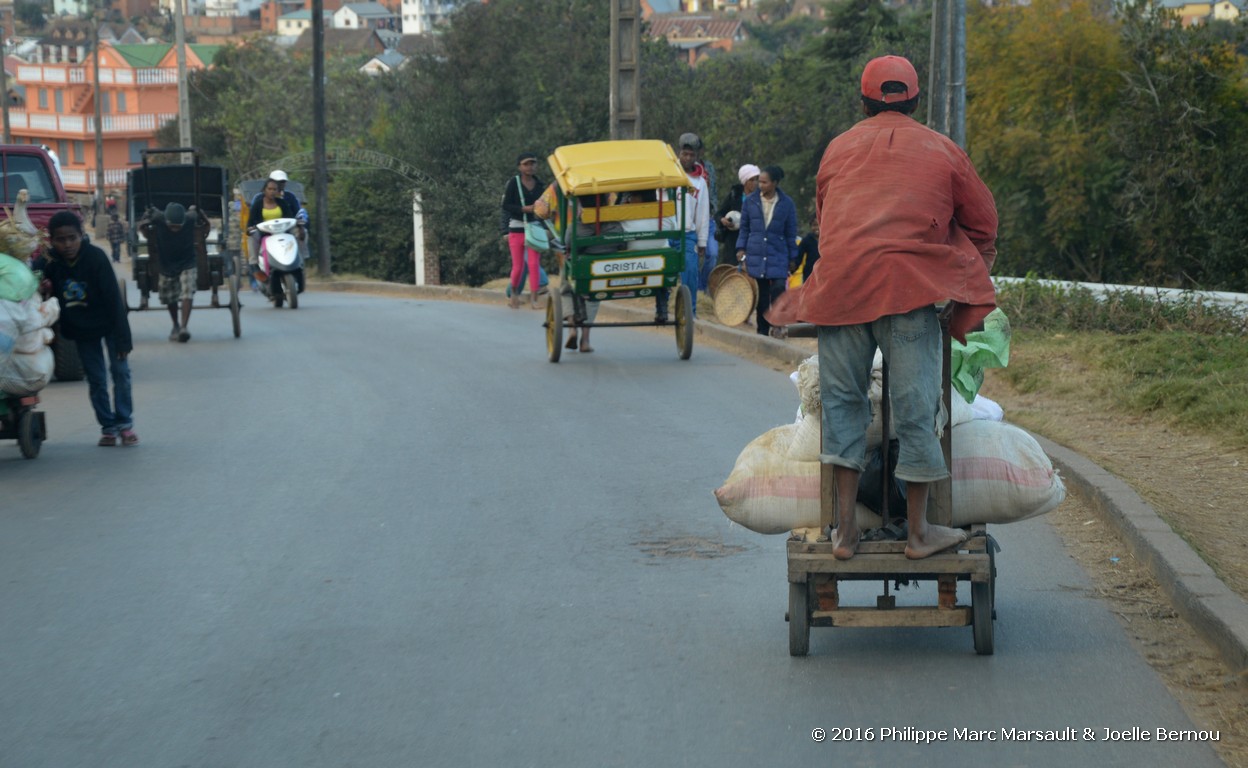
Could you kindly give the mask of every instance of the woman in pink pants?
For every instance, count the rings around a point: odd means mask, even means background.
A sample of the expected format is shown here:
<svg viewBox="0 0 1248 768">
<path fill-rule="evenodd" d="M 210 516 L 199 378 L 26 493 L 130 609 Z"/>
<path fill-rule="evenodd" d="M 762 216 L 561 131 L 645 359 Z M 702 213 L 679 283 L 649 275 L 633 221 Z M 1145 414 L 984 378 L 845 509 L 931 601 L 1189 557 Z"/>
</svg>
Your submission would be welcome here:
<svg viewBox="0 0 1248 768">
<path fill-rule="evenodd" d="M 540 252 L 525 246 L 525 219 L 534 219 L 534 205 L 547 185 L 536 176 L 537 158 L 534 153 L 524 152 L 517 157 L 518 174 L 507 182 L 501 207 L 509 217 L 508 240 L 512 261 L 510 280 L 511 292 L 510 307 L 519 308 L 521 287 L 520 283 L 525 264 L 526 250 L 530 293 L 530 307 L 537 310 L 540 273 Z"/>
</svg>

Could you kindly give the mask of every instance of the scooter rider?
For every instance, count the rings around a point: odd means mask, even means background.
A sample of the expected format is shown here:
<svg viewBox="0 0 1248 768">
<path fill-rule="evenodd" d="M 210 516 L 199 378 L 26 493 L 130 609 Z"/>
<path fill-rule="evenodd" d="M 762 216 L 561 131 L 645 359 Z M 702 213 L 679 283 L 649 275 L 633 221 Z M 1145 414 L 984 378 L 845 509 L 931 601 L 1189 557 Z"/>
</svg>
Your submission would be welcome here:
<svg viewBox="0 0 1248 768">
<path fill-rule="evenodd" d="M 250 207 L 248 221 L 249 249 L 249 264 L 253 272 L 259 263 L 261 232 L 254 226 L 265 219 L 264 214 L 265 190 L 253 197 Z M 298 218 L 299 204 L 293 193 L 284 192 L 282 188 L 287 177 L 285 173 L 279 170 L 274 170 L 266 181 L 264 189 L 267 190 L 270 184 L 276 185 L 275 201 L 281 210 L 281 218 Z M 298 236 L 302 239 L 303 235 L 302 226 Z"/>
</svg>

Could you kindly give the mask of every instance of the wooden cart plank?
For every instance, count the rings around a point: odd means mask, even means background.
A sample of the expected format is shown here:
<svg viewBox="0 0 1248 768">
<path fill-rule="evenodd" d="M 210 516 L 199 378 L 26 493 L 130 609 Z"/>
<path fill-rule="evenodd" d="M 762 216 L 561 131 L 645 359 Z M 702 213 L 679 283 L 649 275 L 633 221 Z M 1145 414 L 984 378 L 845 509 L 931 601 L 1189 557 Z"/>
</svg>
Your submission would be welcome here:
<svg viewBox="0 0 1248 768">
<path fill-rule="evenodd" d="M 906 541 L 885 541 L 867 542 L 859 542 L 856 554 L 903 554 L 906 546 Z M 807 542 L 799 540 L 788 540 L 787 545 L 787 552 L 792 553 L 797 552 L 809 554 L 819 554 L 832 557 L 833 544 L 829 541 L 813 542 Z M 967 541 L 956 550 L 939 553 L 936 557 L 960 552 L 965 553 L 983 553 L 986 549 L 986 539 L 982 537 L 976 537 Z"/>
<path fill-rule="evenodd" d="M 969 626 L 972 621 L 971 607 L 959 606 L 949 609 L 941 609 L 933 607 L 908 606 L 885 610 L 861 607 L 843 607 L 833 611 L 812 611 L 811 626 L 862 627 L 956 627 Z"/>
<path fill-rule="evenodd" d="M 975 581 L 986 581 L 989 575 L 990 563 L 987 555 L 937 555 L 919 560 L 909 560 L 903 556 L 889 555 L 858 555 L 848 560 L 838 560 L 827 556 L 790 553 L 788 560 L 789 582 L 801 582 L 810 574 L 859 575 L 876 575 L 882 578 L 931 576 L 942 575 L 968 575 Z"/>
</svg>

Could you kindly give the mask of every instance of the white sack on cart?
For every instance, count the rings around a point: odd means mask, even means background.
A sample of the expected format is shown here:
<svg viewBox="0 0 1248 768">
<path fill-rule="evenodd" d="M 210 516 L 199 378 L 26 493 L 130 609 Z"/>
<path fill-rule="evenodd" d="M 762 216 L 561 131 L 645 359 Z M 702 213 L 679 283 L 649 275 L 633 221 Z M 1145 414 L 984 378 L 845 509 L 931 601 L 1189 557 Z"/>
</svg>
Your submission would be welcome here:
<svg viewBox="0 0 1248 768">
<path fill-rule="evenodd" d="M 0 331 L 16 337 L 51 324 L 46 321 L 47 313 L 41 311 L 42 301 L 37 294 L 19 302 L 6 301 L 0 300 Z M 55 302 L 55 298 L 49 301 Z"/>
<path fill-rule="evenodd" d="M 35 354 L 45 347 L 51 344 L 55 337 L 54 333 L 51 328 L 43 327 L 17 337 L 13 346 L 13 352 L 21 354 Z"/>
<path fill-rule="evenodd" d="M 52 326 L 59 318 L 60 308 L 60 303 L 54 296 L 40 303 L 38 309 L 43 327 L 47 328 Z"/>
<path fill-rule="evenodd" d="M 14 396 L 26 396 L 35 394 L 42 390 L 51 380 L 55 363 L 52 350 L 45 346 L 39 352 L 32 354 L 15 353 L 0 362 L 0 392 Z"/>
<path fill-rule="evenodd" d="M 800 461 L 792 458 L 788 453 L 799 425 L 791 424 L 772 429 L 750 442 L 740 454 L 725 484 L 714 492 L 718 502 L 728 518 L 752 531 L 767 534 L 781 534 L 799 527 L 818 527 L 820 519 L 820 473 L 818 461 Z M 881 524 L 880 517 L 863 505 L 858 505 L 858 522 L 863 529 L 877 527 Z"/>
<path fill-rule="evenodd" d="M 977 523 L 1002 524 L 1022 520 L 1052 511 L 1065 499 L 1065 485 L 1036 440 L 1024 430 L 1002 422 L 977 420 L 959 424 L 953 431 L 953 525 L 962 526 Z M 726 516 L 754 532 L 773 534 L 783 533 L 794 529 L 818 526 L 820 518 L 819 483 L 819 462 L 794 459 L 791 450 L 799 424 L 775 428 L 751 442 L 741 453 L 728 479 L 714 494 Z M 878 527 L 880 518 L 859 505 L 859 523 L 862 528 Z M 862 519 L 864 509 L 874 517 L 874 521 Z"/>
</svg>

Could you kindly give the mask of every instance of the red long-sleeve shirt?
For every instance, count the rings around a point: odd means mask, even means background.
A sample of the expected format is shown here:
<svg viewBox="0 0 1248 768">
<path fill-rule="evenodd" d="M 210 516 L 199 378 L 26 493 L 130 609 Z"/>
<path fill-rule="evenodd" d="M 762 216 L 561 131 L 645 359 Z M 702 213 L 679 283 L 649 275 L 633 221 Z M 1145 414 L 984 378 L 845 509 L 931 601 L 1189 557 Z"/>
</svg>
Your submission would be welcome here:
<svg viewBox="0 0 1248 768">
<path fill-rule="evenodd" d="M 826 149 L 817 176 L 816 209 L 820 227 L 819 250 L 821 255 L 802 291 L 798 319 L 813 324 L 838 326 L 865 323 L 949 299 L 958 303 L 950 325 L 953 336 L 960 339 L 995 307 L 995 290 L 988 276 L 996 255 L 997 216 L 994 200 L 962 149 L 946 137 L 897 112 L 885 112 L 862 121 L 833 140 Z"/>
</svg>

